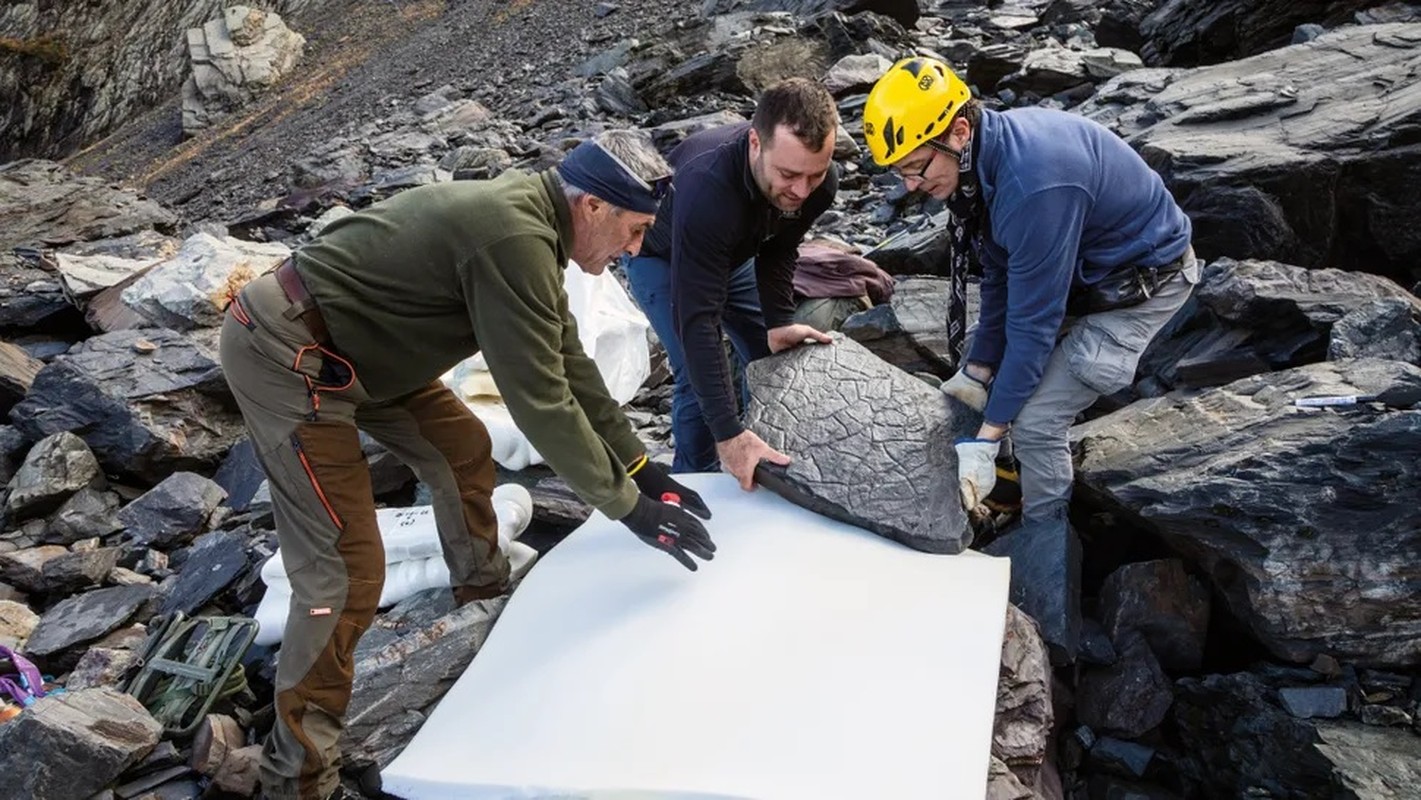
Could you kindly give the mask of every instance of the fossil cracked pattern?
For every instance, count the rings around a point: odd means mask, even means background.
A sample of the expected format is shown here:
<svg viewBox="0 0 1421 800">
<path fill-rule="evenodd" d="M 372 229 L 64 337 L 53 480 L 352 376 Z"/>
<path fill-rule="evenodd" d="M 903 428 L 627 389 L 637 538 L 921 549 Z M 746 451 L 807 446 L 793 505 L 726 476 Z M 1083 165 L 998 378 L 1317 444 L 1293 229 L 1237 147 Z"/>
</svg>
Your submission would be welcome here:
<svg viewBox="0 0 1421 800">
<path fill-rule="evenodd" d="M 971 543 L 971 531 L 959 498 L 954 439 L 975 430 L 981 418 L 920 380 L 887 363 L 853 341 L 835 333 L 833 345 L 809 345 L 751 364 L 748 373 L 751 389 L 748 423 L 769 445 L 793 457 L 793 463 L 783 472 L 785 486 L 776 489 L 793 502 L 925 552 L 956 554 Z"/>
</svg>

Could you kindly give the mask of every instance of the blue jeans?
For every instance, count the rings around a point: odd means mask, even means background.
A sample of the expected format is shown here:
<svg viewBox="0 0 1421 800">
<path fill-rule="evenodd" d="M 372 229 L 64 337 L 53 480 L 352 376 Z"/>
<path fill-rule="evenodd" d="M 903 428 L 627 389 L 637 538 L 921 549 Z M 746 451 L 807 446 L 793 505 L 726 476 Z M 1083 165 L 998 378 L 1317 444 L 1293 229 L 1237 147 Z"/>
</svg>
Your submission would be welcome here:
<svg viewBox="0 0 1421 800">
<path fill-rule="evenodd" d="M 703 416 L 685 364 L 685 356 L 673 312 L 671 270 L 667 260 L 648 256 L 640 256 L 624 260 L 623 265 L 634 298 L 650 322 L 666 351 L 674 382 L 671 422 L 674 445 L 673 473 L 719 471 L 715 440 Z M 726 304 L 722 311 L 722 325 L 736 352 L 741 374 L 737 376 L 736 390 L 743 404 L 748 401 L 748 390 L 743 381 L 743 368 L 749 361 L 769 355 L 767 332 L 762 316 L 753 259 L 734 270 L 729 279 Z"/>
</svg>

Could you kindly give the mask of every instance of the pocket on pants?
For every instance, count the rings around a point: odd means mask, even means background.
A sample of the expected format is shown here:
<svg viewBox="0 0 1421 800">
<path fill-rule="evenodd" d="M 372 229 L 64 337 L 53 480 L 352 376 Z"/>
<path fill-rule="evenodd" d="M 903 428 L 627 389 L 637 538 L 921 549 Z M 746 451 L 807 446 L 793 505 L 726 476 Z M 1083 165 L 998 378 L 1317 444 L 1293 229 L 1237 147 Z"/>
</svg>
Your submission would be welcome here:
<svg viewBox="0 0 1421 800">
<path fill-rule="evenodd" d="M 1117 334 L 1105 327 L 1094 323 L 1087 317 L 1078 322 L 1066 339 L 1068 366 L 1072 375 L 1093 390 L 1103 395 L 1112 394 L 1130 385 L 1133 380 L 1145 342 L 1138 346 L 1122 342 Z"/>
</svg>

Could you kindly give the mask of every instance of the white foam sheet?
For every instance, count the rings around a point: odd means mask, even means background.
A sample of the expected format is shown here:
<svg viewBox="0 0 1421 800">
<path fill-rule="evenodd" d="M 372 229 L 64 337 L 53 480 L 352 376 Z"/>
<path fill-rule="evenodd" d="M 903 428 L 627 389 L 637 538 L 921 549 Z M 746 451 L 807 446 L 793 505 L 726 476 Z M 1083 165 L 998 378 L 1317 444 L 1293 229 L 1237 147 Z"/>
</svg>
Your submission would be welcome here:
<svg viewBox="0 0 1421 800">
<path fill-rule="evenodd" d="M 624 527 L 596 514 L 539 562 L 513 595 L 483 648 L 403 753 L 382 772 L 385 791 L 410 800 L 521 798 L 869 798 L 982 798 L 985 794 L 1009 577 L 1009 561 L 970 552 L 955 556 L 924 554 L 791 505 L 764 489 L 745 494 L 728 474 L 682 476 L 716 512 L 708 527 L 720 550 L 695 574 L 637 540 Z"/>
</svg>

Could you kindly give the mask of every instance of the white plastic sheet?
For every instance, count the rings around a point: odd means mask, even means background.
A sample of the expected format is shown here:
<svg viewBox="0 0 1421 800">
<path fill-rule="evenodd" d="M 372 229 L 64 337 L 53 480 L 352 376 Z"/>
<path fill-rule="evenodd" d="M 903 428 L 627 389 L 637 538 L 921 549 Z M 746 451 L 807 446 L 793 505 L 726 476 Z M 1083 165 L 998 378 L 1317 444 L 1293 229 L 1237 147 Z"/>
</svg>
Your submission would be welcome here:
<svg viewBox="0 0 1421 800">
<path fill-rule="evenodd" d="M 537 564 L 513 595 L 486 644 L 403 753 L 382 772 L 385 791 L 410 800 L 480 800 L 496 798 L 755 798 L 759 799 L 980 798 L 985 794 L 1009 576 L 1009 561 L 970 552 L 955 556 L 924 554 L 791 505 L 763 489 L 744 494 L 729 475 L 684 476 L 716 512 L 708 526 L 719 547 L 717 557 L 694 574 L 634 538 L 625 528 L 596 514 Z"/>
<path fill-rule="evenodd" d="M 623 405 L 630 401 L 650 373 L 647 319 L 610 272 L 595 276 L 589 275 L 572 262 L 564 274 L 570 312 L 577 321 L 579 338 L 586 353 L 594 359 L 613 398 Z M 518 429 L 502 400 L 481 353 L 457 365 L 443 376 L 443 382 L 456 392 L 489 430 L 495 460 L 506 469 L 518 470 L 543 462 L 543 458 Z"/>
<path fill-rule="evenodd" d="M 450 574 L 443 556 L 432 506 L 378 509 L 376 514 L 386 559 L 386 574 L 378 606 L 384 608 L 424 590 L 451 586 Z M 537 558 L 536 550 L 515 541 L 531 520 L 531 499 L 525 489 L 512 483 L 494 489 L 493 504 L 499 527 L 499 545 L 507 558 L 514 578 L 521 578 Z M 274 645 L 282 640 L 292 594 L 280 550 L 262 566 L 261 577 L 267 588 L 255 614 L 259 627 L 255 642 L 260 645 Z"/>
</svg>

